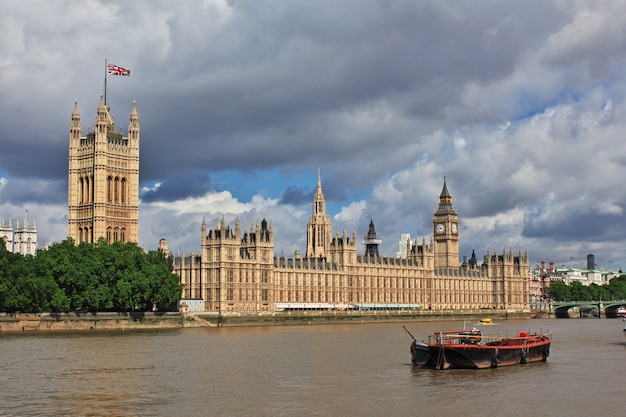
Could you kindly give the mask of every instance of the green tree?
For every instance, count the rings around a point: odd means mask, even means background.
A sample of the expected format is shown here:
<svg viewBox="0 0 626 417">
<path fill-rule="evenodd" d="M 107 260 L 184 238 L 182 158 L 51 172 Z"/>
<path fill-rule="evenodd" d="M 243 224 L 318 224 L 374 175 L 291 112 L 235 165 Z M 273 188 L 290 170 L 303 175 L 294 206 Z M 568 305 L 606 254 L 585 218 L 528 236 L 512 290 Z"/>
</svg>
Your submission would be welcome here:
<svg viewBox="0 0 626 417">
<path fill-rule="evenodd" d="M 547 290 L 549 295 L 557 301 L 571 301 L 571 294 L 570 289 L 564 282 L 560 281 L 551 282 L 551 283 Z"/>
<path fill-rule="evenodd" d="M 36 277 L 48 277 L 58 288 L 58 292 L 50 290 L 50 311 L 74 311 L 78 312 L 97 311 L 150 311 L 155 304 L 160 310 L 174 308 L 182 290 L 178 276 L 172 273 L 172 263 L 159 252 L 153 251 L 146 253 L 134 243 L 114 243 L 109 245 L 102 239 L 94 244 L 82 243 L 76 246 L 71 239 L 52 245 L 46 250 L 37 251 L 36 265 Z M 16 301 L 17 305 L 26 301 Z"/>
<path fill-rule="evenodd" d="M 151 302 L 159 308 L 167 310 L 175 308 L 176 304 L 182 293 L 182 286 L 177 275 L 172 273 L 173 269 L 172 257 L 166 258 L 161 252 L 155 251 L 151 251 L 146 255 L 146 260 L 148 264 L 146 275 L 149 279 L 151 291 Z"/>
<path fill-rule="evenodd" d="M 619 276 L 619 277 L 611 279 L 607 285 L 607 289 L 610 294 L 610 298 L 607 297 L 607 299 L 612 299 L 617 300 L 626 299 L 626 276 L 624 275 Z"/>
<path fill-rule="evenodd" d="M 587 287 L 583 285 L 580 281 L 573 281 L 570 285 L 570 300 L 574 300 L 585 301 L 589 299 L 586 289 Z"/>
<path fill-rule="evenodd" d="M 59 311 L 67 307 L 67 300 L 63 293 L 47 271 L 38 271 L 35 257 L 28 255 L 24 256 L 20 254 L 10 253 L 5 249 L 4 244 L 0 244 L 0 310 L 8 312 L 40 312 Z"/>
</svg>

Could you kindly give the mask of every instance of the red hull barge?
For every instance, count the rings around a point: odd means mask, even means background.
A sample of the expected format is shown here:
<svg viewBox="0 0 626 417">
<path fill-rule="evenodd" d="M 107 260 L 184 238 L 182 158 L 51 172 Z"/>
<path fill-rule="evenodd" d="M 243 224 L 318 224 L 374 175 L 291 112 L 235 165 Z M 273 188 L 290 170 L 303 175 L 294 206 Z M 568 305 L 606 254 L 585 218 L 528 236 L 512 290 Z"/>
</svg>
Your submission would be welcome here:
<svg viewBox="0 0 626 417">
<path fill-rule="evenodd" d="M 552 332 L 543 328 L 540 333 L 529 334 L 521 331 L 518 336 L 501 338 L 482 335 L 479 329 L 458 331 L 438 332 L 430 336 L 428 343 L 416 341 L 414 337 L 411 349 L 412 363 L 417 366 L 433 369 L 483 369 L 545 361 L 549 355 Z"/>
</svg>

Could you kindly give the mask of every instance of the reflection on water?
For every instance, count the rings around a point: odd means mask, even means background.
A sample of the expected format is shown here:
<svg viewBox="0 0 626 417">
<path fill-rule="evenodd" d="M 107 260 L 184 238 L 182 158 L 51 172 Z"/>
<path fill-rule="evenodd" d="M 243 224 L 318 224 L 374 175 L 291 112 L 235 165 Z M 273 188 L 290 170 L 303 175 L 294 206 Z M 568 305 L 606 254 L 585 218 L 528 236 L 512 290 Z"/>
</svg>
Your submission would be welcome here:
<svg viewBox="0 0 626 417">
<path fill-rule="evenodd" d="M 410 366 L 409 339 L 399 323 L 354 324 L 274 327 L 187 329 L 160 332 L 0 335 L 0 415 L 116 415 L 167 416 L 171 415 L 284 416 L 371 416 L 460 415 L 467 416 L 622 415 L 624 391 L 621 377 L 626 346 L 621 321 L 609 319 L 587 320 L 555 320 L 503 321 L 482 329 L 484 334 L 526 331 L 545 327 L 555 332 L 548 362 L 494 369 L 434 371 Z M 404 323 L 419 340 L 437 330 L 459 329 L 459 322 L 425 323 Z"/>
</svg>

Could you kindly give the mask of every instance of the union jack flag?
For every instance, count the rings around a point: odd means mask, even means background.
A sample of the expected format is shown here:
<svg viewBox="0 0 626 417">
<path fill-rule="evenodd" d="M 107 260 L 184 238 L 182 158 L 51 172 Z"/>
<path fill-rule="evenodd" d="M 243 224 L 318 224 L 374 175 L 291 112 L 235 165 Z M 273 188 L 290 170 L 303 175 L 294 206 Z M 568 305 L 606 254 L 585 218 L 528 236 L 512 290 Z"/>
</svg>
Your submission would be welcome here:
<svg viewBox="0 0 626 417">
<path fill-rule="evenodd" d="M 130 76 L 130 70 L 125 69 L 121 67 L 111 64 L 108 64 L 108 74 L 111 75 L 126 76 Z"/>
</svg>

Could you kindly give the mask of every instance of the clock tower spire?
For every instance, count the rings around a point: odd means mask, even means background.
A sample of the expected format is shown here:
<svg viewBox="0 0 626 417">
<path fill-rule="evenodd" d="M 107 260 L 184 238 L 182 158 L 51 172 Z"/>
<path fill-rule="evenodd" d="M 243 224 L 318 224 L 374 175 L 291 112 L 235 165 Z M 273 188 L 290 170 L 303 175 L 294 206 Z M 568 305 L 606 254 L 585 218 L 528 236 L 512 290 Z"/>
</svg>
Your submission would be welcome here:
<svg viewBox="0 0 626 417">
<path fill-rule="evenodd" d="M 439 199 L 439 205 L 433 216 L 433 228 L 435 247 L 435 267 L 459 267 L 459 248 L 458 244 L 459 240 L 458 220 L 458 216 L 452 205 L 452 198 L 447 187 L 446 178 L 444 177 L 443 187 Z"/>
</svg>

